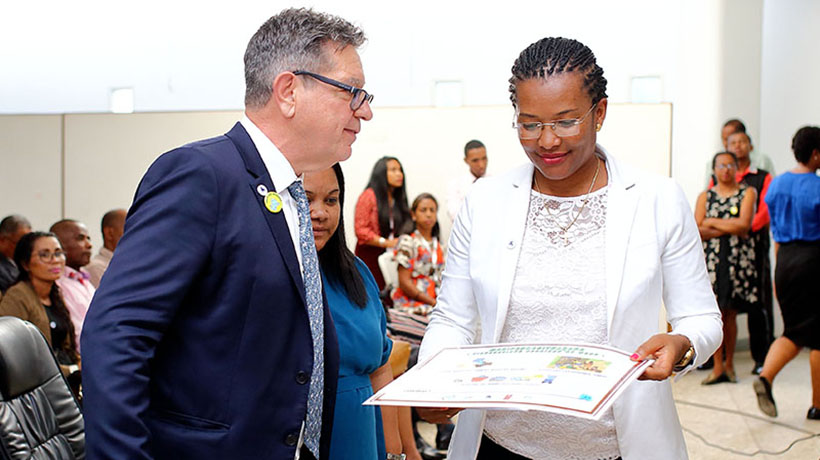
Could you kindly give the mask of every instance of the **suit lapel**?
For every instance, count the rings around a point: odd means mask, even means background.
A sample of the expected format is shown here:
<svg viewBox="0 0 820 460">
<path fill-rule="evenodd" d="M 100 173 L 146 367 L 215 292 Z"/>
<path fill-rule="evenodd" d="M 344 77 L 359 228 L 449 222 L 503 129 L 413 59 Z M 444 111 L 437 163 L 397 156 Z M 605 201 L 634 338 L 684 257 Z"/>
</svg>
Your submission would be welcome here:
<svg viewBox="0 0 820 460">
<path fill-rule="evenodd" d="M 610 330 L 625 271 L 625 261 L 639 196 L 635 182 L 629 177 L 623 176 L 622 172 L 610 157 L 607 161 L 610 187 L 607 208 L 605 242 L 606 289 L 607 309 L 607 329 Z"/>
<path fill-rule="evenodd" d="M 257 150 L 249 136 L 239 122 L 233 127 L 226 135 L 236 146 L 244 162 L 249 175 L 249 186 L 248 193 L 252 193 L 269 228 L 290 275 L 297 288 L 303 303 L 305 303 L 305 290 L 298 260 L 285 217 L 283 212 L 269 212 L 264 203 L 265 196 L 259 190 L 275 191 L 275 187 L 266 168 Z"/>
<path fill-rule="evenodd" d="M 503 236 L 501 242 L 504 246 L 501 250 L 501 255 L 498 270 L 498 282 L 499 290 L 497 296 L 496 321 L 494 333 L 494 343 L 499 340 L 504 324 L 509 305 L 512 285 L 523 239 L 529 207 L 529 199 L 533 170 L 533 166 L 529 165 L 531 167 L 521 169 L 521 174 L 511 179 L 500 218 L 498 222 L 503 223 L 500 231 Z"/>
</svg>

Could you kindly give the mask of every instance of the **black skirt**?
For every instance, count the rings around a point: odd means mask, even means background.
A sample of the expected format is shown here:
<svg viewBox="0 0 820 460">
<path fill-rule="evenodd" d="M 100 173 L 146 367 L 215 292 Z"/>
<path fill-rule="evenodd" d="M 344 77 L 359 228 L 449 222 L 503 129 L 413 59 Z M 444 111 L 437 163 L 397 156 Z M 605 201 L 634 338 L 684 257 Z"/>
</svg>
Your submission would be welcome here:
<svg viewBox="0 0 820 460">
<path fill-rule="evenodd" d="M 780 245 L 777 253 L 775 273 L 775 288 L 784 323 L 784 336 L 791 340 L 799 346 L 809 347 L 816 350 L 820 348 L 820 291 L 817 287 L 820 280 L 820 241 L 809 242 L 801 241 L 795 241 Z"/>
</svg>

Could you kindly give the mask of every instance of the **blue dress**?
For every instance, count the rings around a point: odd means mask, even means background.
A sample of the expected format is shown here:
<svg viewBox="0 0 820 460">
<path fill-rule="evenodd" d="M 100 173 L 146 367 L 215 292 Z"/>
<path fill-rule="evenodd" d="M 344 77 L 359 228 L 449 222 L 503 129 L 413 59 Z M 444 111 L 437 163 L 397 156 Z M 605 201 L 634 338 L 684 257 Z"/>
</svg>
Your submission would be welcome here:
<svg viewBox="0 0 820 460">
<path fill-rule="evenodd" d="M 361 308 L 349 299 L 342 285 L 329 282 L 323 272 L 322 277 L 328 303 L 336 329 L 340 354 L 339 376 L 330 452 L 330 460 L 350 459 L 355 460 L 383 460 L 386 456 L 382 425 L 381 414 L 376 406 L 361 406 L 373 393 L 369 375 L 387 362 L 392 348 L 392 342 L 386 337 L 386 319 L 375 280 L 367 267 L 360 259 L 356 258 L 356 265 L 363 278 L 368 298 L 365 308 Z"/>
</svg>

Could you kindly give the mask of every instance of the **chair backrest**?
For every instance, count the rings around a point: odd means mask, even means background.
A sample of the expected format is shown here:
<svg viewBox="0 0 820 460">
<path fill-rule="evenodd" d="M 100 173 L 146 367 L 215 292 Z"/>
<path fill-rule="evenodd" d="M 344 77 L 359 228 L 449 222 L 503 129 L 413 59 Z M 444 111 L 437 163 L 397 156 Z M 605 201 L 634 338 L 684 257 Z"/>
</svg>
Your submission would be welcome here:
<svg viewBox="0 0 820 460">
<path fill-rule="evenodd" d="M 34 325 L 14 317 L 0 317 L 0 409 L 0 457 L 10 459 L 85 459 L 84 423 L 78 404 L 61 372 L 46 340 Z"/>
<path fill-rule="evenodd" d="M 398 286 L 398 264 L 394 256 L 392 249 L 388 248 L 385 252 L 378 257 L 378 263 L 384 279 L 386 288 L 394 288 Z"/>
</svg>

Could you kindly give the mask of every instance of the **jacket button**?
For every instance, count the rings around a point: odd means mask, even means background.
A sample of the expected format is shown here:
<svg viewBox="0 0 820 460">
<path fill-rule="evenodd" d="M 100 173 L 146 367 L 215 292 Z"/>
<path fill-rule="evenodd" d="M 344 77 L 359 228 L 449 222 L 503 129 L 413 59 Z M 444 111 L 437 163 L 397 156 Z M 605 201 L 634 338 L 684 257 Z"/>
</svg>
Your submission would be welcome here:
<svg viewBox="0 0 820 460">
<path fill-rule="evenodd" d="M 308 383 L 309 379 L 308 374 L 303 371 L 299 371 L 296 375 L 296 382 L 301 385 Z"/>
<path fill-rule="evenodd" d="M 285 440 L 285 444 L 289 446 L 294 446 L 297 444 L 299 436 L 295 433 L 291 433 L 286 436 Z"/>
</svg>

